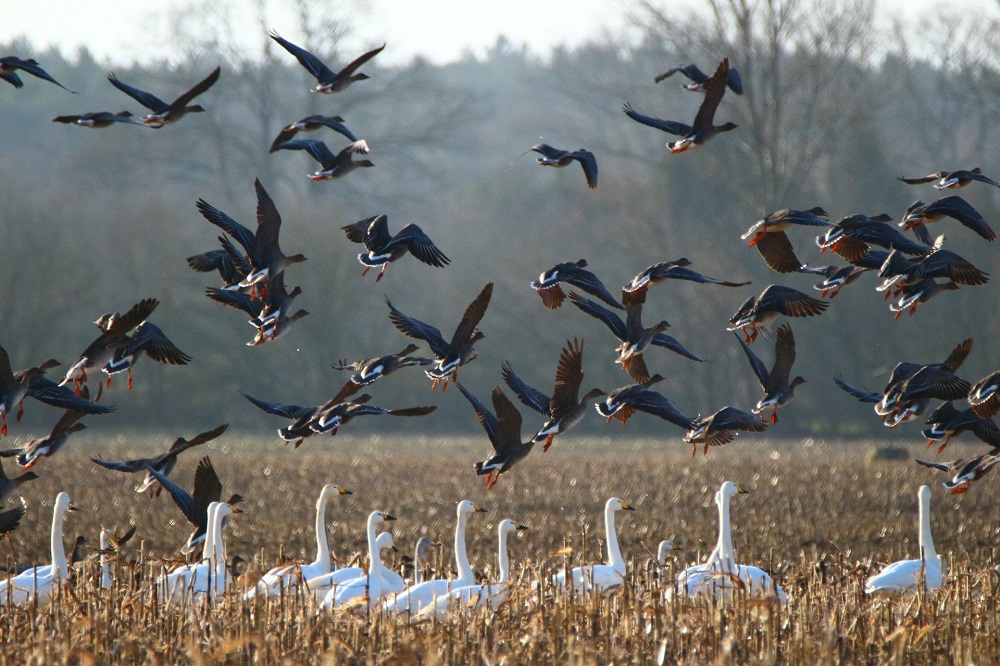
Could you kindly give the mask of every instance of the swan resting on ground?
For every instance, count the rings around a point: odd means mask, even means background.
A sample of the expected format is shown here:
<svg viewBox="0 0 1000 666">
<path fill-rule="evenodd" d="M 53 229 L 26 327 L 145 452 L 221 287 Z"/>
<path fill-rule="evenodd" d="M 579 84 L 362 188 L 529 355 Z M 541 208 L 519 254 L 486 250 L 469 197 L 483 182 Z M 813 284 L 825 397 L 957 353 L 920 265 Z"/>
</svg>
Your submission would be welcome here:
<svg viewBox="0 0 1000 666">
<path fill-rule="evenodd" d="M 17 606 L 26 606 L 34 600 L 39 606 L 48 604 L 62 582 L 68 580 L 68 568 L 63 541 L 63 524 L 66 511 L 77 511 L 66 492 L 59 492 L 54 503 L 50 540 L 50 545 L 52 564 L 30 568 L 17 575 L 0 582 L 0 604 L 11 604 Z"/>
<path fill-rule="evenodd" d="M 924 485 L 918 490 L 919 510 L 919 559 L 898 561 L 885 566 L 880 573 L 869 578 L 864 589 L 867 594 L 890 594 L 917 593 L 922 580 L 926 593 L 939 589 L 943 583 L 941 560 L 936 552 L 931 532 L 930 519 L 930 506 L 931 492 L 928 486 Z"/>
<path fill-rule="evenodd" d="M 335 495 L 350 495 L 352 492 L 335 484 L 327 484 L 322 489 L 316 504 L 315 530 L 317 549 L 316 559 L 312 563 L 302 565 L 288 564 L 273 568 L 264 575 L 254 588 L 246 593 L 243 599 L 248 600 L 258 595 L 264 595 L 268 598 L 279 596 L 283 590 L 287 593 L 294 591 L 298 585 L 299 580 L 307 581 L 330 572 L 332 567 L 330 550 L 328 541 L 326 521 L 326 511 L 328 499 Z"/>
<path fill-rule="evenodd" d="M 511 585 L 507 545 L 508 535 L 519 530 L 528 530 L 527 526 L 515 523 L 512 519 L 504 519 L 498 527 L 500 577 L 496 585 L 476 585 L 454 589 L 444 596 L 439 598 L 432 604 L 426 606 L 418 613 L 418 619 L 433 617 L 439 620 L 447 618 L 450 613 L 472 610 L 488 607 L 492 611 L 496 611 L 507 598 Z"/>
<path fill-rule="evenodd" d="M 605 537 L 608 553 L 608 564 L 577 567 L 570 572 L 573 591 L 577 593 L 607 593 L 615 591 L 622 585 L 626 571 L 626 564 L 619 547 L 614 514 L 620 510 L 634 511 L 634 507 L 618 498 L 610 498 L 605 505 Z M 562 593 L 566 593 L 566 572 L 564 571 L 552 576 L 552 584 Z"/>
<path fill-rule="evenodd" d="M 393 516 L 380 511 L 374 511 L 369 516 L 367 523 L 367 541 L 369 553 L 369 564 L 368 571 L 359 577 L 331 587 L 322 601 L 320 606 L 321 610 L 334 610 L 353 600 L 367 597 L 369 608 L 377 604 L 384 595 L 383 588 L 383 580 L 385 568 L 381 561 L 380 550 L 376 533 L 377 526 L 397 519 Z M 387 540 L 388 546 L 393 548 L 391 534 Z"/>
<path fill-rule="evenodd" d="M 389 614 L 415 616 L 426 606 L 449 593 L 453 589 L 475 585 L 475 577 L 467 555 L 465 534 L 467 518 L 470 514 L 486 511 L 470 500 L 464 500 L 457 505 L 457 520 L 454 545 L 458 577 L 454 579 L 436 579 L 416 584 L 396 595 L 390 597 L 384 604 L 384 608 Z"/>
<path fill-rule="evenodd" d="M 739 591 L 748 598 L 775 598 L 782 604 L 787 603 L 787 595 L 766 571 L 757 567 L 737 564 L 732 540 L 730 514 L 730 499 L 737 494 L 744 494 L 748 492 L 733 482 L 729 481 L 723 483 L 714 498 L 719 510 L 719 536 L 716 546 L 705 563 L 689 567 L 678 575 L 675 588 L 667 591 L 668 598 L 675 594 L 683 594 L 689 597 L 711 596 L 718 600 L 733 598 Z"/>
</svg>

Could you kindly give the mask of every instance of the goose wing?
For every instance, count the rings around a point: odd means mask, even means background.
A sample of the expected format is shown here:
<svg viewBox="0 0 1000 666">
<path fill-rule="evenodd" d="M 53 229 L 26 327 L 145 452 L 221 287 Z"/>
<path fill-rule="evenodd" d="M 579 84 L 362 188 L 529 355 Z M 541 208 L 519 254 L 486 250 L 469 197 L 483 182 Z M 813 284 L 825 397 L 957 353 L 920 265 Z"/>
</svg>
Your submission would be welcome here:
<svg viewBox="0 0 1000 666">
<path fill-rule="evenodd" d="M 420 261 L 430 266 L 443 267 L 451 261 L 416 224 L 407 224 L 391 240 L 385 247 L 386 252 L 398 245 L 403 245 Z"/>
<path fill-rule="evenodd" d="M 388 298 L 385 299 L 390 311 L 390 320 L 398 330 L 409 337 L 426 341 L 437 358 L 444 358 L 449 350 L 449 346 L 437 328 L 408 316 L 396 309 Z"/>
<path fill-rule="evenodd" d="M 550 404 L 551 398 L 540 391 L 526 384 L 519 376 L 515 374 L 510 364 L 505 361 L 501 367 L 501 374 L 504 381 L 522 403 L 542 415 L 547 417 L 550 416 Z"/>
<path fill-rule="evenodd" d="M 623 106 L 624 113 L 630 118 L 637 122 L 660 130 L 670 134 L 683 137 L 690 134 L 694 129 L 690 126 L 679 122 L 661 119 L 636 112 L 630 104 L 626 103 Z"/>
<path fill-rule="evenodd" d="M 124 83 L 117 78 L 112 72 L 107 78 L 112 85 L 155 113 L 161 113 L 167 110 L 170 105 L 150 93 L 143 91 Z"/>
<path fill-rule="evenodd" d="M 296 58 L 300 64 L 316 78 L 319 83 L 328 83 L 336 79 L 337 75 L 318 58 L 311 53 L 281 37 L 274 31 L 270 31 L 269 36 L 278 43 Z"/>
</svg>

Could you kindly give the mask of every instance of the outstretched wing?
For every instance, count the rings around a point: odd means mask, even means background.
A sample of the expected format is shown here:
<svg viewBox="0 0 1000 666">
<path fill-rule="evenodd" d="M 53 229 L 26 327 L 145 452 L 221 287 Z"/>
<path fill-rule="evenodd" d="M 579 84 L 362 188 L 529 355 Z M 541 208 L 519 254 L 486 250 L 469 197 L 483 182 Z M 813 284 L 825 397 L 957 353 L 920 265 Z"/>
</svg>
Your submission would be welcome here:
<svg viewBox="0 0 1000 666">
<path fill-rule="evenodd" d="M 315 407 L 308 407 L 296 405 L 282 404 L 263 400 L 254 397 L 240 390 L 241 395 L 257 407 L 266 413 L 283 417 L 292 420 L 296 420 L 315 409 Z"/>
<path fill-rule="evenodd" d="M 441 359 L 447 355 L 449 346 L 437 328 L 408 316 L 404 314 L 393 306 L 387 297 L 386 302 L 390 310 L 390 320 L 405 336 L 426 341 L 434 353 Z"/>
<path fill-rule="evenodd" d="M 494 443 L 494 448 L 497 449 L 496 441 L 498 430 L 498 421 L 496 416 L 481 402 L 459 382 L 455 381 L 454 383 L 470 403 L 475 411 L 478 421 L 487 434 L 490 441 Z"/>
<path fill-rule="evenodd" d="M 276 32 L 272 31 L 268 35 L 290 53 L 295 56 L 301 65 L 306 69 L 321 83 L 326 83 L 331 81 L 336 78 L 336 74 L 313 54 L 281 37 Z"/>
<path fill-rule="evenodd" d="M 540 391 L 526 384 L 519 376 L 515 374 L 510 364 L 505 361 L 501 367 L 501 374 L 504 381 L 520 400 L 525 405 L 542 415 L 546 417 L 550 415 L 550 398 Z"/>
<path fill-rule="evenodd" d="M 623 106 L 623 110 L 627 116 L 637 122 L 660 130 L 673 135 L 680 136 L 686 136 L 692 132 L 692 127 L 683 123 L 661 119 L 641 114 L 635 111 L 630 104 L 626 103 Z"/>
<path fill-rule="evenodd" d="M 385 247 L 387 251 L 397 245 L 405 245 L 408 249 L 417 259 L 426 264 L 437 267 L 443 267 L 451 261 L 416 224 L 407 224 L 400 231 Z"/>
<path fill-rule="evenodd" d="M 111 72 L 107 78 L 112 85 L 155 113 L 161 113 L 167 110 L 169 106 L 166 102 L 151 94 L 133 87 L 121 81 Z"/>
</svg>

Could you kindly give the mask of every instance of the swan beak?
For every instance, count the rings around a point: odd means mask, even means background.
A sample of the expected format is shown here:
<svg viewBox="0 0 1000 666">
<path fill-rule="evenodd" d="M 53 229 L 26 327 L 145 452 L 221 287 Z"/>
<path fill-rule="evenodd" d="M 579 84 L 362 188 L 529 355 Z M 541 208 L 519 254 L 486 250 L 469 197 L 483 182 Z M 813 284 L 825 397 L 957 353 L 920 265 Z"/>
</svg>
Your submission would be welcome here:
<svg viewBox="0 0 1000 666">
<path fill-rule="evenodd" d="M 393 521 L 397 520 L 395 516 L 383 512 L 383 513 L 380 514 L 383 520 L 386 521 Z"/>
<path fill-rule="evenodd" d="M 336 488 L 339 494 L 342 495 L 349 495 L 354 494 L 350 490 L 337 486 Z"/>
<path fill-rule="evenodd" d="M 75 504 L 71 502 L 67 507 L 67 511 L 74 511 L 72 512 L 79 511 L 79 510 Z"/>
<path fill-rule="evenodd" d="M 623 501 L 622 503 L 621 501 L 621 509 L 624 510 L 634 511 L 635 509 L 634 507 Z"/>
<path fill-rule="evenodd" d="M 246 511 L 245 510 L 236 506 L 231 506 L 231 509 L 233 514 L 238 514 L 243 513 Z"/>
<path fill-rule="evenodd" d="M 475 513 L 476 512 L 487 512 L 487 510 L 474 503 L 473 505 Z"/>
<path fill-rule="evenodd" d="M 398 548 L 394 545 L 392 545 L 391 547 L 390 545 L 390 550 L 397 553 L 399 552 Z"/>
<path fill-rule="evenodd" d="M 516 530 L 520 531 L 529 529 L 529 527 L 523 524 L 517 524 L 516 526 Z"/>
<path fill-rule="evenodd" d="M 740 494 L 748 494 L 751 492 L 738 485 L 737 484 L 737 493 Z"/>
</svg>

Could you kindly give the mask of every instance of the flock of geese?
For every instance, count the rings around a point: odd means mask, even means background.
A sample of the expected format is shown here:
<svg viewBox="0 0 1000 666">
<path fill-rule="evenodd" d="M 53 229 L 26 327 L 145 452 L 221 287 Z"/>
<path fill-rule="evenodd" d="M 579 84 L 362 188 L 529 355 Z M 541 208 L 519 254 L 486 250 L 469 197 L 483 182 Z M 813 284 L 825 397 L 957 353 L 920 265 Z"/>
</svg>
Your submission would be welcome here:
<svg viewBox="0 0 1000 666">
<path fill-rule="evenodd" d="M 544 450 L 583 419 L 593 403 L 604 418 L 625 422 L 638 411 L 656 416 L 680 428 L 694 453 L 731 442 L 739 432 L 763 432 L 792 400 L 803 377 L 791 377 L 797 348 L 791 324 L 782 322 L 774 335 L 774 361 L 770 369 L 750 346 L 778 317 L 820 316 L 841 289 L 874 270 L 896 316 L 913 312 L 945 291 L 986 283 L 989 275 L 931 237 L 926 226 L 950 217 L 989 242 L 996 236 L 980 213 L 958 195 L 928 203 L 917 201 L 905 213 L 899 231 L 888 216 L 850 215 L 833 224 L 823 209 L 775 211 L 756 221 L 743 236 L 775 273 L 821 274 L 820 299 L 778 283 L 745 300 L 728 322 L 765 395 L 748 411 L 727 404 L 706 417 L 686 415 L 653 386 L 665 377 L 649 372 L 646 355 L 657 346 L 698 363 L 701 359 L 668 333 L 665 319 L 649 327 L 641 322 L 648 289 L 672 279 L 739 289 L 748 284 L 701 275 L 686 258 L 650 265 L 613 294 L 583 260 L 561 263 L 541 273 L 531 286 L 550 310 L 566 302 L 604 324 L 615 338 L 614 359 L 634 382 L 611 391 L 594 388 L 583 394 L 583 340 L 568 340 L 559 357 L 551 396 L 529 385 L 505 362 L 500 375 L 520 402 L 546 419 L 527 441 L 522 441 L 522 414 L 499 386 L 491 392 L 492 410 L 456 378 L 460 368 L 476 358 L 475 344 L 485 336 L 479 327 L 492 298 L 493 283 L 486 284 L 469 304 L 448 339 L 437 327 L 407 314 L 386 298 L 389 320 L 403 335 L 427 345 L 431 356 L 415 356 L 417 344 L 375 358 L 341 362 L 333 368 L 352 373 L 340 390 L 324 403 L 304 407 L 244 395 L 255 407 L 289 422 L 277 434 L 296 447 L 313 434 L 335 433 L 357 415 L 421 417 L 436 407 L 378 408 L 362 390 L 400 369 L 421 366 L 434 387 L 455 382 L 492 444 L 493 454 L 474 466 L 489 488 L 542 442 Z M 395 517 L 375 510 L 367 518 L 368 567 L 334 569 L 326 531 L 327 503 L 348 490 L 331 483 L 323 488 L 316 505 L 316 560 L 274 567 L 244 593 L 246 601 L 300 593 L 327 611 L 361 607 L 410 618 L 445 617 L 460 608 L 498 608 L 511 589 L 507 544 L 509 535 L 527 527 L 507 519 L 498 524 L 500 579 L 491 584 L 477 582 L 464 545 L 467 519 L 483 509 L 469 500 L 458 503 L 454 548 L 457 578 L 425 580 L 424 565 L 435 542 L 423 538 L 415 548 L 413 581 L 383 565 L 381 551 L 395 547 L 391 534 L 379 531 Z M 65 410 L 49 435 L 1 452 L 26 470 L 20 477 L 0 477 L 0 500 L 37 476 L 29 469 L 64 446 L 70 434 L 84 428 L 80 418 L 114 411 L 87 390 L 88 377 L 126 372 L 131 387 L 133 365 L 144 355 L 164 364 L 182 365 L 192 361 L 150 320 L 159 302 L 148 297 L 124 312 L 105 313 L 96 322 L 100 332 L 57 384 L 44 375 L 60 363 L 53 359 L 35 367 L 13 372 L 7 352 L 0 347 L 0 414 L 6 435 L 8 419 L 28 396 Z M 971 339 L 960 344 L 942 363 L 899 362 L 881 393 L 855 387 L 838 378 L 838 385 L 858 400 L 872 404 L 885 425 L 893 427 L 921 416 L 934 400 L 945 401 L 931 413 L 924 435 L 942 450 L 950 438 L 968 430 L 993 449 L 972 460 L 920 463 L 949 472 L 951 493 L 964 492 L 1000 460 L 1000 432 L 991 418 L 1000 407 L 1000 371 L 972 384 L 954 374 L 973 348 Z M 219 275 L 223 284 L 205 289 L 209 299 L 243 312 L 257 331 L 250 345 L 274 343 L 309 312 L 291 308 L 302 289 L 285 287 L 286 269 L 307 260 L 303 254 L 285 255 L 278 242 L 282 219 L 272 198 L 258 179 L 256 229 L 248 228 L 203 199 L 195 207 L 219 232 L 219 247 L 187 258 L 191 269 Z M 167 572 L 159 583 L 162 600 L 180 605 L 193 598 L 214 598 L 234 588 L 222 534 L 227 519 L 241 512 L 239 494 L 222 502 L 222 482 L 207 456 L 198 464 L 191 493 L 169 478 L 180 453 L 224 434 L 225 424 L 189 439 L 178 438 L 166 452 L 153 457 L 121 461 L 93 460 L 108 470 L 145 475 L 136 492 L 168 493 L 194 529 L 183 550 L 190 562 Z M 787 602 L 787 595 L 765 570 L 738 563 L 733 548 L 729 512 L 731 498 L 746 491 L 727 481 L 714 496 L 719 512 L 719 541 L 706 561 L 681 571 L 668 595 L 729 597 L 740 593 Z M 681 137 L 666 145 L 674 154 L 701 147 L 717 135 L 736 129 L 734 123 L 715 124 L 714 117 L 727 89 L 740 96 L 744 90 L 738 72 L 724 59 L 710 77 L 692 64 L 657 76 L 657 83 L 678 72 L 692 80 L 685 88 L 705 95 L 691 125 L 641 114 L 626 103 L 623 111 L 635 122 Z M 309 179 L 335 179 L 372 162 L 351 157 L 371 151 L 368 142 L 350 131 L 340 116 L 309 116 L 282 129 L 269 150 L 305 150 L 322 166 Z M 392 235 L 385 214 L 342 227 L 349 241 L 365 245 L 358 258 L 365 272 L 378 267 L 381 281 L 389 264 L 411 254 L 429 267 L 445 267 L 451 261 L 418 226 L 409 223 Z M 170 104 L 109 74 L 108 82 L 151 112 L 139 120 L 127 111 L 58 116 L 55 121 L 93 128 L 132 123 L 159 129 L 203 108 L 190 103 L 220 80 L 219 67 Z M 11 604 L 46 603 L 68 577 L 62 530 L 65 513 L 74 509 L 66 492 L 58 494 L 53 512 L 51 565 L 23 570 L 0 584 L 0 598 Z M 585 594 L 608 594 L 623 585 L 627 565 L 618 545 L 615 514 L 634 508 L 616 497 L 605 504 L 607 562 L 563 571 L 535 585 Z M 930 533 L 930 489 L 920 487 L 920 551 L 918 559 L 895 563 L 868 581 L 867 592 L 934 590 L 942 585 L 941 568 Z M 304 49 L 273 33 L 269 35 L 318 80 L 312 92 L 333 94 L 369 77 L 357 70 L 386 47 L 370 50 L 336 73 Z M 557 167 L 580 163 L 590 188 L 598 186 L 597 158 L 585 148 L 570 152 L 538 143 L 538 165 Z M 799 261 L 789 236 L 809 227 L 823 231 L 814 243 L 846 260 L 847 265 L 814 267 Z M 901 180 L 948 190 L 976 182 L 1000 186 L 975 168 Z M 0 57 L 0 77 L 20 89 L 19 71 L 61 86 L 32 59 Z M 323 141 L 294 139 L 296 133 L 327 128 L 351 142 L 336 154 Z M 112 585 L 108 564 L 121 541 L 102 532 L 102 584 Z M 11 533 L 25 512 L 23 505 L 0 513 L 0 532 Z M 676 547 L 666 540 L 657 553 L 662 563 Z M 952 401 L 968 399 L 971 408 L 959 411 Z M 447 308 L 455 296 L 440 299 Z"/>
</svg>

